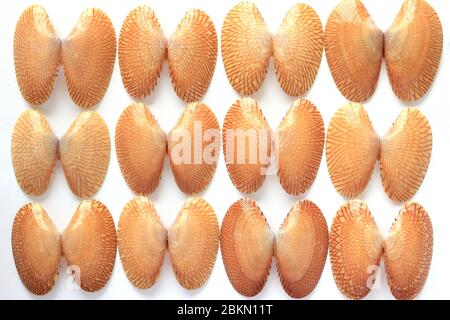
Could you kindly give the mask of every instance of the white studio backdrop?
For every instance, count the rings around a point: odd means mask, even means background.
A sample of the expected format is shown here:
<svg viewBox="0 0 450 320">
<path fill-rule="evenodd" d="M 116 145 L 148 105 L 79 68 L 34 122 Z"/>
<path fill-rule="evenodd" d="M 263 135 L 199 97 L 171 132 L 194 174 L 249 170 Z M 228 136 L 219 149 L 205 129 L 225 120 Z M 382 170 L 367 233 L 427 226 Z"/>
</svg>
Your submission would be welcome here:
<svg viewBox="0 0 450 320">
<path fill-rule="evenodd" d="M 12 130 L 16 120 L 22 112 L 30 108 L 21 95 L 16 81 L 13 60 L 13 39 L 16 22 L 23 10 L 36 1 L 17 0 L 3 3 L 0 12 L 0 83 L 2 102 L 0 115 L 0 299 L 39 299 L 27 291 L 16 272 L 11 249 L 11 229 L 14 217 L 19 208 L 30 201 L 40 202 L 61 232 L 67 226 L 80 200 L 72 194 L 66 182 L 60 163 L 56 166 L 54 177 L 47 192 L 42 197 L 32 198 L 23 193 L 16 181 L 11 161 L 10 148 Z M 413 199 L 423 205 L 431 216 L 434 232 L 434 250 L 430 273 L 419 299 L 439 299 L 450 298 L 446 285 L 450 283 L 450 255 L 447 250 L 450 239 L 450 213 L 448 209 L 448 184 L 450 176 L 450 134 L 449 130 L 450 108 L 450 58 L 448 54 L 450 47 L 450 3 L 446 1 L 430 0 L 431 4 L 440 16 L 444 31 L 444 46 L 440 67 L 432 87 L 426 96 L 415 104 L 426 115 L 432 127 L 433 147 L 429 170 L 421 187 Z M 54 289 L 42 298 L 53 299 L 238 299 L 245 298 L 235 291 L 228 280 L 219 251 L 215 266 L 210 278 L 202 288 L 191 292 L 183 289 L 176 280 L 167 254 L 159 279 L 152 288 L 145 290 L 135 289 L 126 278 L 118 254 L 112 276 L 106 287 L 94 294 L 75 289 L 68 274 L 61 273 Z M 112 20 L 118 37 L 122 22 L 133 7 L 145 4 L 154 10 L 166 35 L 170 36 L 188 9 L 199 8 L 209 14 L 215 25 L 219 38 L 223 21 L 227 13 L 238 1 L 210 1 L 206 0 L 166 1 L 147 0 L 109 1 L 92 0 L 70 1 L 42 0 L 35 2 L 45 7 L 59 36 L 63 38 L 69 33 L 83 10 L 89 7 L 97 7 L 105 11 Z M 310 199 L 322 209 L 329 227 L 337 210 L 346 200 L 334 188 L 328 175 L 324 153 L 316 180 L 307 194 L 295 197 L 286 194 L 279 183 L 276 175 L 268 176 L 261 189 L 252 196 L 257 202 L 275 233 L 296 200 Z M 121 81 L 118 60 L 107 92 L 100 104 L 94 108 L 107 121 L 112 143 L 110 164 L 103 186 L 95 196 L 109 208 L 117 225 L 121 210 L 134 196 L 122 177 L 117 160 L 114 145 L 115 126 L 120 114 L 133 100 L 127 93 Z M 377 89 L 365 106 L 375 129 L 382 136 L 405 106 L 392 92 L 383 63 Z M 150 96 L 144 99 L 166 133 L 173 127 L 186 104 L 177 97 L 173 90 L 166 63 L 157 85 Z M 53 92 L 47 103 L 39 108 L 44 112 L 57 136 L 61 136 L 82 110 L 70 100 L 61 69 Z M 334 112 L 347 102 L 333 82 L 324 53 L 318 75 L 311 89 L 305 96 L 317 106 L 322 114 L 326 128 Z M 295 99 L 286 95 L 277 83 L 272 60 L 268 74 L 260 90 L 254 96 L 273 130 L 277 127 Z M 377 166 L 367 188 L 359 198 L 367 203 L 382 234 L 386 234 L 403 204 L 392 202 L 385 194 Z M 150 196 L 166 228 L 171 225 L 184 202 L 188 197 L 178 189 L 166 158 L 165 166 L 159 188 Z M 243 196 L 230 182 L 222 154 L 212 184 L 200 195 L 214 207 L 220 223 L 231 204 Z M 221 124 L 228 109 L 239 96 L 229 84 L 223 65 L 219 46 L 217 65 L 209 88 L 202 100 L 214 111 Z M 378 26 L 384 31 L 389 27 L 402 4 L 402 0 L 364 0 L 367 9 Z M 271 31 L 275 32 L 288 10 L 296 1 L 270 1 L 254 0 Z M 335 286 L 328 257 L 321 279 L 308 299 L 346 299 Z M 265 287 L 254 299 L 290 299 L 281 286 L 273 260 L 271 272 Z M 324 27 L 327 18 L 338 1 L 303 0 L 317 11 Z M 392 299 L 382 267 L 376 287 L 369 295 L 367 299 Z"/>
</svg>

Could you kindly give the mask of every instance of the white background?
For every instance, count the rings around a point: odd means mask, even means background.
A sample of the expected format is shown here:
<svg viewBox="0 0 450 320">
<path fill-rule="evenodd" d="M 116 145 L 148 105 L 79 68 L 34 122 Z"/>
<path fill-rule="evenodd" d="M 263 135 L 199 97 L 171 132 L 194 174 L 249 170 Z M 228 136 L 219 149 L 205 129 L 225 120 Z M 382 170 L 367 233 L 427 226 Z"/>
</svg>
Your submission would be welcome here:
<svg viewBox="0 0 450 320">
<path fill-rule="evenodd" d="M 0 12 L 0 86 L 1 90 L 0 129 L 0 298 L 37 299 L 22 284 L 15 268 L 10 243 L 12 221 L 18 209 L 29 201 L 40 201 L 61 232 L 67 226 L 79 202 L 67 186 L 61 165 L 57 163 L 53 180 L 47 192 L 41 197 L 31 198 L 22 192 L 15 179 L 10 152 L 10 139 L 15 121 L 22 112 L 30 108 L 21 96 L 16 81 L 13 60 L 13 40 L 15 25 L 22 11 L 36 1 L 5 1 Z M 448 209 L 448 192 L 450 153 L 450 136 L 448 128 L 450 112 L 450 60 L 448 56 L 450 28 L 450 6 L 447 1 L 430 1 L 440 16 L 444 31 L 444 47 L 440 67 L 431 90 L 421 101 L 415 103 L 427 117 L 433 129 L 433 149 L 429 170 L 421 187 L 413 199 L 427 208 L 433 223 L 435 244 L 430 274 L 419 299 L 450 298 L 450 292 L 447 287 L 450 282 L 450 255 L 447 250 L 450 240 L 450 213 Z M 234 290 L 227 278 L 219 252 L 212 275 L 203 288 L 188 292 L 177 283 L 167 254 L 159 280 L 150 290 L 136 290 L 127 280 L 118 255 L 112 277 L 104 289 L 94 294 L 73 289 L 68 275 L 61 273 L 53 291 L 43 298 L 58 299 L 239 299 L 243 297 Z M 89 7 L 100 7 L 110 16 L 118 35 L 123 20 L 131 9 L 145 3 L 155 11 L 166 36 L 170 36 L 188 9 L 199 8 L 207 12 L 213 20 L 220 39 L 220 32 L 225 15 L 237 1 L 134 1 L 106 1 L 94 0 L 72 1 L 42 0 L 38 2 L 45 7 L 60 37 L 64 38 L 75 24 L 82 11 Z M 269 176 L 259 191 L 251 195 L 259 204 L 273 231 L 277 230 L 294 202 L 307 198 L 313 201 L 322 209 L 329 227 L 337 209 L 346 201 L 335 190 L 328 175 L 324 154 L 315 183 L 305 195 L 294 197 L 287 195 L 281 187 L 276 176 Z M 377 89 L 373 96 L 365 105 L 376 131 L 382 136 L 405 106 L 392 93 L 383 63 Z M 146 101 L 166 133 L 174 126 L 185 105 L 173 92 L 166 63 L 156 88 Z M 61 136 L 81 111 L 69 98 L 61 69 L 53 92 L 47 103 L 41 106 L 57 136 Z M 315 83 L 305 97 L 318 106 L 327 127 L 334 112 L 346 102 L 334 84 L 324 55 Z M 254 95 L 272 128 L 276 128 L 294 100 L 283 92 L 276 80 L 272 60 L 269 72 L 261 89 Z M 116 224 L 123 207 L 134 196 L 121 176 L 113 144 L 110 164 L 104 184 L 95 198 L 105 203 L 112 213 Z M 403 205 L 392 201 L 384 194 L 378 166 L 367 188 L 360 198 L 368 203 L 381 232 L 385 235 Z M 187 197 L 177 188 L 167 160 L 159 188 L 150 197 L 156 207 L 165 226 L 170 226 Z M 106 119 L 113 143 L 115 126 L 121 112 L 133 101 L 123 87 L 117 61 L 107 93 L 95 110 Z M 219 54 L 213 79 L 203 101 L 211 107 L 222 124 L 226 111 L 239 96 L 228 82 L 222 62 L 219 45 Z M 242 196 L 230 182 L 222 155 L 212 184 L 201 196 L 211 203 L 221 222 L 228 207 Z M 378 26 L 384 31 L 389 27 L 402 4 L 402 0 L 388 1 L 364 0 L 365 5 Z M 271 31 L 275 32 L 289 8 L 296 1 L 255 1 Z M 309 299 L 345 299 L 334 283 L 328 257 L 321 279 Z M 271 272 L 265 287 L 255 299 L 289 299 L 282 288 L 273 262 Z M 306 1 L 318 12 L 323 25 L 338 0 L 324 1 Z M 368 299 L 393 299 L 382 271 L 378 287 L 369 294 Z"/>
</svg>

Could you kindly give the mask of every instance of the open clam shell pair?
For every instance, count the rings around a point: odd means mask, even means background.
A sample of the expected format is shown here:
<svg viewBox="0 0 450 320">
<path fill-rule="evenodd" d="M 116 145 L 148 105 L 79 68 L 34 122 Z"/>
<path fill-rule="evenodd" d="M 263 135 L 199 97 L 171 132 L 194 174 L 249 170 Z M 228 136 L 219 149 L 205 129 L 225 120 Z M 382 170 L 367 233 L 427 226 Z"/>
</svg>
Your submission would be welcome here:
<svg viewBox="0 0 450 320">
<path fill-rule="evenodd" d="M 410 102 L 420 99 L 429 89 L 435 77 L 441 58 L 443 43 L 443 33 L 441 24 L 438 16 L 434 9 L 424 0 L 405 0 L 391 27 L 384 33 L 376 26 L 363 4 L 360 0 L 343 0 L 338 4 L 329 17 L 325 28 L 324 41 L 326 55 L 331 72 L 338 89 L 347 99 L 357 102 L 364 102 L 372 96 L 376 88 L 383 56 L 386 61 L 387 70 L 392 89 L 399 99 Z"/>
<path fill-rule="evenodd" d="M 76 25 L 68 36 L 62 42 L 58 37 L 50 20 L 44 8 L 37 5 L 32 5 L 23 12 L 17 23 L 14 38 L 14 61 L 17 79 L 21 93 L 27 102 L 33 105 L 41 105 L 47 101 L 53 89 L 57 73 L 58 67 L 62 64 L 64 68 L 64 73 L 69 95 L 76 104 L 82 107 L 91 107 L 97 104 L 103 97 L 108 87 L 114 66 L 116 55 L 116 34 L 112 23 L 106 14 L 99 9 L 91 8 L 83 12 Z"/>
<path fill-rule="evenodd" d="M 223 128 L 223 150 L 229 175 L 233 183 L 239 191 L 247 193 L 256 192 L 262 185 L 269 169 L 272 152 L 272 145 L 274 141 L 274 149 L 280 183 L 286 192 L 296 195 L 306 192 L 314 181 L 319 168 L 322 156 L 325 135 L 323 119 L 317 107 L 309 101 L 304 99 L 295 101 L 276 131 L 272 133 L 268 123 L 256 101 L 250 98 L 243 98 L 235 102 L 228 111 L 225 117 Z"/>
<path fill-rule="evenodd" d="M 80 198 L 89 197 L 96 193 L 103 183 L 110 160 L 110 139 L 107 125 L 101 116 L 93 111 L 83 111 L 72 124 L 63 137 L 58 141 L 43 113 L 37 110 L 27 110 L 21 114 L 15 125 L 12 136 L 11 147 L 12 161 L 17 181 L 24 192 L 30 195 L 39 196 L 47 190 L 54 172 L 56 160 L 60 158 L 67 182 L 72 192 Z"/>
<path fill-rule="evenodd" d="M 188 11 L 178 26 L 171 38 L 166 39 L 156 16 L 152 9 L 146 6 L 139 6 L 130 12 L 122 26 L 119 41 L 119 61 L 123 84 L 130 95 L 139 99 L 149 95 L 155 87 L 165 59 L 167 58 L 172 82 L 175 91 L 179 98 L 187 102 L 197 101 L 204 95 L 210 83 L 215 68 L 217 57 L 217 35 L 213 22 L 205 12 L 197 9 L 192 9 Z"/>
<path fill-rule="evenodd" d="M 200 102 L 195 102 L 187 105 L 174 128 L 170 132 L 167 137 L 161 128 L 148 107 L 141 103 L 134 103 L 124 110 L 117 123 L 115 139 L 117 156 L 122 173 L 129 187 L 136 193 L 142 195 L 152 193 L 159 184 L 166 154 L 168 150 L 172 170 L 177 184 L 182 191 L 188 194 L 200 193 L 208 186 L 216 170 L 220 148 L 220 129 L 219 124 L 214 114 L 208 106 Z"/>
<path fill-rule="evenodd" d="M 219 224 L 213 208 L 204 200 L 200 198 L 191 198 L 187 200 L 179 212 L 175 221 L 168 231 L 164 228 L 152 203 L 145 197 L 139 196 L 128 202 L 121 214 L 118 226 L 118 242 L 119 252 L 123 267 L 129 280 L 135 287 L 143 289 L 151 287 L 156 282 L 163 264 L 166 248 L 169 252 L 174 272 L 180 285 L 187 289 L 195 289 L 204 285 L 211 273 L 215 263 L 219 245 Z"/>
<path fill-rule="evenodd" d="M 267 72 L 270 57 L 274 56 L 276 74 L 281 87 L 290 96 L 300 96 L 307 92 L 315 80 L 321 62 L 323 47 L 323 31 L 320 19 L 316 12 L 308 4 L 296 4 L 287 13 L 276 34 L 271 35 L 256 5 L 249 2 L 241 2 L 235 6 L 228 12 L 223 25 L 221 39 L 222 58 L 227 76 L 234 89 L 243 95 L 250 95 L 255 92 L 261 87 Z"/>
<path fill-rule="evenodd" d="M 113 219 L 109 211 L 104 204 L 96 200 L 84 200 L 78 207 L 65 231 L 60 235 L 52 221 L 42 206 L 36 203 L 30 203 L 22 207 L 17 213 L 13 223 L 12 236 L 12 248 L 15 264 L 19 275 L 26 288 L 35 295 L 43 295 L 51 291 L 55 284 L 58 274 L 61 256 L 64 256 L 77 284 L 85 291 L 92 292 L 99 290 L 104 287 L 111 276 L 115 261 L 116 253 L 116 233 Z"/>
<path fill-rule="evenodd" d="M 349 103 L 338 110 L 333 117 L 328 128 L 326 142 L 326 155 L 329 174 L 337 191 L 345 197 L 355 197 L 363 191 L 370 180 L 376 161 L 380 160 L 382 182 L 386 193 L 390 198 L 396 201 L 404 201 L 410 199 L 418 190 L 427 172 L 432 150 L 432 134 L 430 125 L 424 115 L 416 108 L 404 108 L 384 137 L 380 139 L 374 130 L 365 109 L 361 104 Z"/>
<path fill-rule="evenodd" d="M 221 252 L 226 272 L 233 287 L 241 294 L 247 296 L 253 296 L 257 294 L 263 289 L 270 271 L 273 254 L 276 258 L 278 274 L 284 290 L 292 297 L 299 298 L 309 295 L 315 288 L 321 276 L 328 251 L 328 228 L 321 210 L 312 202 L 307 200 L 296 202 L 290 211 L 275 238 L 263 214 L 255 201 L 245 198 L 234 203 L 228 210 L 222 223 L 221 232 Z"/>
<path fill-rule="evenodd" d="M 330 257 L 334 279 L 340 291 L 348 297 L 354 299 L 361 299 L 368 295 L 375 282 L 380 262 L 384 258 L 387 279 L 390 290 L 396 299 L 413 299 L 422 290 L 429 272 L 432 257 L 433 245 L 433 232 L 430 217 L 424 208 L 419 203 L 408 203 L 401 209 L 386 238 L 382 239 L 375 222 L 366 204 L 358 200 L 351 200 L 343 205 L 336 214 L 331 227 L 330 238 Z"/>
</svg>

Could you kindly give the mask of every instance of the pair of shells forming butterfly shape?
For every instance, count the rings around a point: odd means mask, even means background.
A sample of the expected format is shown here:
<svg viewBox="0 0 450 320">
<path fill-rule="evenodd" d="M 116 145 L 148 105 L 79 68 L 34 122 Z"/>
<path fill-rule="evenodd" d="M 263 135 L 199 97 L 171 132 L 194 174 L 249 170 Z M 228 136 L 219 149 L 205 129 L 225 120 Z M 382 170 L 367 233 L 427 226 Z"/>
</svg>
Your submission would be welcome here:
<svg viewBox="0 0 450 320">
<path fill-rule="evenodd" d="M 315 288 L 321 276 L 327 256 L 329 236 L 326 221 L 321 211 L 313 202 L 306 200 L 296 202 L 282 224 L 275 238 L 262 212 L 254 200 L 244 198 L 234 203 L 228 210 L 222 223 L 221 232 L 221 252 L 226 272 L 233 287 L 241 294 L 247 296 L 253 296 L 257 294 L 263 289 L 270 271 L 273 254 L 276 257 L 278 274 L 282 285 L 287 294 L 295 298 L 300 298 L 309 295 Z"/>
<path fill-rule="evenodd" d="M 145 197 L 139 196 L 128 202 L 121 214 L 118 226 L 118 248 L 123 267 L 129 280 L 135 287 L 143 289 L 149 288 L 156 282 L 163 264 L 166 248 L 169 251 L 172 265 L 178 282 L 186 289 L 195 289 L 201 287 L 209 278 L 215 263 L 219 245 L 219 224 L 213 208 L 204 200 L 200 198 L 189 198 L 179 212 L 175 221 L 167 231 L 161 223 L 158 215 L 152 203 Z"/>
<path fill-rule="evenodd" d="M 389 288 L 396 299 L 413 299 L 422 290 L 429 272 L 432 257 L 433 245 L 433 232 L 430 217 L 424 208 L 419 203 L 408 203 L 401 209 L 386 238 L 383 240 L 368 207 L 364 202 L 357 200 L 351 200 L 343 205 L 338 211 L 332 223 L 330 235 L 330 257 L 334 279 L 340 291 L 348 297 L 354 299 L 361 299 L 368 295 L 375 282 L 381 260 L 383 257 Z"/>
<path fill-rule="evenodd" d="M 53 26 L 44 8 L 37 5 L 32 5 L 23 12 L 17 23 L 14 39 L 14 60 L 17 79 L 21 93 L 27 102 L 33 105 L 41 105 L 47 101 L 53 89 L 57 73 L 58 67 L 62 64 L 64 68 L 64 73 L 69 95 L 76 104 L 82 107 L 91 107 L 97 104 L 105 94 L 110 81 L 116 58 L 116 34 L 112 23 L 106 14 L 99 9 L 91 8 L 84 11 L 69 36 L 62 41 L 57 36 Z"/>
<path fill-rule="evenodd" d="M 385 191 L 390 198 L 396 201 L 404 201 L 410 199 L 418 190 L 427 172 L 432 150 L 432 134 L 430 125 L 424 115 L 416 108 L 410 107 L 403 110 L 386 134 L 381 140 L 373 128 L 365 109 L 361 104 L 349 103 L 338 110 L 332 118 L 327 132 L 326 145 L 326 154 L 328 170 L 333 184 L 337 191 L 345 197 L 354 197 L 360 194 L 369 182 L 377 159 L 379 158 L 382 181 Z"/>
<path fill-rule="evenodd" d="M 130 188 L 136 193 L 142 195 L 152 193 L 159 184 L 167 150 L 170 158 L 170 163 L 177 184 L 184 193 L 191 194 L 199 193 L 206 188 L 212 179 L 216 169 L 220 150 L 220 126 L 214 114 L 209 107 L 199 101 L 187 105 L 174 128 L 170 132 L 167 137 L 161 128 L 148 107 L 141 103 L 134 103 L 125 109 L 119 119 L 116 128 L 115 140 L 117 156 L 122 174 Z"/>
<path fill-rule="evenodd" d="M 158 20 L 152 10 L 146 6 L 140 6 L 131 11 L 123 23 L 120 34 L 118 55 L 123 84 L 130 95 L 139 99 L 149 95 L 156 85 L 159 76 L 165 59 L 167 58 L 172 83 L 176 93 L 180 99 L 189 102 L 197 101 L 205 94 L 214 72 L 217 58 L 217 34 L 213 23 L 209 16 L 201 10 L 195 9 L 188 11 L 170 39 L 165 38 Z"/>
<path fill-rule="evenodd" d="M 71 272 L 79 286 L 85 291 L 92 292 L 99 290 L 105 286 L 111 275 L 115 263 L 117 244 L 115 227 L 113 219 L 109 211 L 104 204 L 96 200 L 84 200 L 79 205 L 68 226 L 60 236 L 56 227 L 44 209 L 38 203 L 28 203 L 17 212 L 13 223 L 12 236 L 12 248 L 15 264 L 19 275 L 23 283 L 29 291 L 36 295 L 43 295 L 52 290 L 58 276 L 61 256 L 64 256 Z"/>
<path fill-rule="evenodd" d="M 17 181 L 24 192 L 30 195 L 37 196 L 41 195 L 47 190 L 52 178 L 57 159 L 60 159 L 69 186 L 73 193 L 81 198 L 89 197 L 96 193 L 103 183 L 110 160 L 110 139 L 107 125 L 101 116 L 93 111 L 83 111 L 71 125 L 64 136 L 58 141 L 43 113 L 37 110 L 27 110 L 21 114 L 15 125 L 12 136 L 11 149 L 12 161 Z"/>
<path fill-rule="evenodd" d="M 323 31 L 321 21 L 314 9 L 305 4 L 296 4 L 288 12 L 276 34 L 271 35 L 258 9 L 252 2 L 242 2 L 233 7 L 226 16 L 222 30 L 221 41 L 222 57 L 226 73 L 231 84 L 236 91 L 243 95 L 249 95 L 255 92 L 261 87 L 267 72 L 270 58 L 274 56 L 276 76 L 283 90 L 290 96 L 300 96 L 307 92 L 313 83 L 318 71 L 322 57 L 323 45 Z"/>
<path fill-rule="evenodd" d="M 424 0 L 405 0 L 403 5 L 390 28 L 384 33 L 378 29 L 362 2 L 358 0 L 343 0 L 338 4 L 329 17 L 325 28 L 324 41 L 326 55 L 331 72 L 338 89 L 347 99 L 357 102 L 363 102 L 370 98 L 375 91 L 380 71 L 383 55 L 386 60 L 388 74 L 392 89 L 399 99 L 410 102 L 420 99 L 429 89 L 433 81 L 440 62 L 443 44 L 443 32 L 439 18 L 434 9 Z"/>
<path fill-rule="evenodd" d="M 269 125 L 256 101 L 251 98 L 246 97 L 235 102 L 228 111 L 225 117 L 223 128 L 223 150 L 228 171 L 231 180 L 238 190 L 245 193 L 251 193 L 256 191 L 262 186 L 269 168 L 273 141 L 279 179 L 284 190 L 290 194 L 297 195 L 308 190 L 315 178 L 319 168 L 323 151 L 325 135 L 323 119 L 317 107 L 306 99 L 296 100 L 273 135 Z"/>
</svg>

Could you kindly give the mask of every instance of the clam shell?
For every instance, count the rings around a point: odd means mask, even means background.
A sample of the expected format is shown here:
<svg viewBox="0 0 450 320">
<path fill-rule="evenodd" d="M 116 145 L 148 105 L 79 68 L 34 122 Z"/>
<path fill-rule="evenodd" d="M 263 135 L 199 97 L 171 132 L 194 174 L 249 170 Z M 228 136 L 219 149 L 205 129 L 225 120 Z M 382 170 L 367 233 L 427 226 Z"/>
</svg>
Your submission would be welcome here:
<svg viewBox="0 0 450 320">
<path fill-rule="evenodd" d="M 97 113 L 92 111 L 83 111 L 72 124 L 66 133 L 60 140 L 59 148 L 61 161 L 68 184 L 73 193 L 81 198 L 89 197 L 96 193 L 103 183 L 108 168 L 110 157 L 110 139 L 108 129 L 106 124 L 102 117 Z"/>
<path fill-rule="evenodd" d="M 279 139 L 275 145 L 278 169 L 278 176 L 283 187 L 289 194 L 297 195 L 306 192 L 313 182 L 317 174 L 321 160 L 323 151 L 325 135 L 323 119 L 319 111 L 315 105 L 307 100 L 296 100 L 282 121 L 278 128 L 276 138 L 274 139 Z"/>
<path fill-rule="evenodd" d="M 383 242 L 375 222 L 367 206 L 364 202 L 357 200 L 351 200 L 341 206 L 333 220 L 330 233 L 330 258 L 334 279 L 338 287 L 343 294 L 352 299 L 361 299 L 368 295 L 373 285 L 382 254 L 383 246 Z"/>
<path fill-rule="evenodd" d="M 266 282 L 270 270 L 273 252 L 274 239 L 273 234 L 263 214 L 255 201 L 245 198 L 234 203 L 228 210 L 222 223 L 221 232 L 221 252 L 226 272 L 231 283 L 235 290 L 245 296 L 253 296 L 259 293 L 263 288 Z"/>
<path fill-rule="evenodd" d="M 38 203 L 29 203 L 22 207 L 17 213 L 13 222 L 12 235 L 12 250 L 17 271 L 23 283 L 29 291 L 36 295 L 45 295 L 53 288 L 58 275 L 58 271 L 61 254 L 61 249 L 60 236 L 55 226 L 43 208 Z"/>
<path fill-rule="evenodd" d="M 412 299 L 419 294 L 423 287 L 427 278 L 431 262 L 433 249 L 433 233 L 431 221 L 425 209 L 419 203 L 408 203 L 401 210 L 384 242 L 384 255 L 388 284 L 393 295 L 398 299 Z"/>
<path fill-rule="evenodd" d="M 217 34 L 213 23 L 210 17 L 203 11 L 196 9 L 191 9 L 186 14 L 178 26 L 175 32 L 168 42 L 168 61 L 170 74 L 173 86 L 178 97 L 184 101 L 191 102 L 199 100 L 205 93 L 210 83 L 215 68 L 217 57 Z"/>
<path fill-rule="evenodd" d="M 432 146 L 432 134 L 430 125 L 424 115 L 416 108 L 406 108 L 400 114 L 388 132 L 383 138 L 381 143 L 380 154 L 381 166 L 380 166 L 383 184 L 385 191 L 390 198 L 397 201 L 405 201 L 411 198 L 416 193 L 422 182 L 426 174 L 431 156 Z"/>
<path fill-rule="evenodd" d="M 166 53 L 166 40 L 158 20 L 153 10 L 146 6 L 139 6 L 130 12 L 123 23 L 120 33 L 118 51 L 120 69 L 123 83 L 128 93 L 137 99 L 141 99 L 150 94 L 156 85 L 162 68 Z"/>
<path fill-rule="evenodd" d="M 328 18 L 325 29 L 324 38 L 324 46 L 329 67 L 334 80 L 341 93 L 350 101 L 363 102 L 370 98 L 376 89 L 378 79 L 383 55 L 383 34 L 374 23 L 363 4 L 360 0 L 343 0 L 337 5 Z"/>
<path fill-rule="evenodd" d="M 429 89 L 435 77 L 441 58 L 443 43 L 443 32 L 440 20 L 434 9 L 426 1 L 420 0 L 406 0 L 392 25 L 386 33 L 384 39 L 385 55 L 388 74 L 393 91 L 402 101 L 413 101 L 422 97 Z"/>
<path fill-rule="evenodd" d="M 307 296 L 314 290 L 322 274 L 328 251 L 328 228 L 324 217 L 320 209 L 311 201 L 305 200 L 296 202 L 290 211 L 279 230 L 275 240 L 275 254 L 278 272 L 283 288 L 291 297 L 300 298 Z"/>
<path fill-rule="evenodd" d="M 265 174 L 270 162 L 272 136 L 270 127 L 256 101 L 251 98 L 246 97 L 235 102 L 230 108 L 225 116 L 222 135 L 223 149 L 227 168 L 230 178 L 237 189 L 242 192 L 249 193 L 257 191 L 261 186 L 265 179 Z"/>
<path fill-rule="evenodd" d="M 378 136 L 374 130 L 367 114 L 363 106 L 359 104 L 349 103 L 337 111 L 332 118 L 327 131 L 326 144 L 326 155 L 329 174 L 334 186 L 339 193 L 346 197 L 354 197 L 361 193 L 368 183 L 379 155 L 380 144 Z"/>
<path fill-rule="evenodd" d="M 211 181 L 215 172 L 218 161 L 220 149 L 220 127 L 217 118 L 208 106 L 200 102 L 189 103 L 184 110 L 176 125 L 168 135 L 168 151 L 170 160 L 170 164 L 178 187 L 184 192 L 188 194 L 194 194 L 199 193 L 207 187 Z"/>
<path fill-rule="evenodd" d="M 97 104 L 103 97 L 108 87 L 114 66 L 116 57 L 116 35 L 112 22 L 104 12 L 98 9 L 91 8 L 84 11 L 69 35 L 63 42 L 61 54 L 63 64 L 66 83 L 70 96 L 75 103 L 81 107 L 91 107 Z"/>
<path fill-rule="evenodd" d="M 164 164 L 164 158 L 166 154 L 166 139 L 165 134 L 147 106 L 141 103 L 134 103 L 125 109 L 118 120 L 115 133 L 115 143 L 117 155 L 121 171 L 127 183 L 132 190 L 138 194 L 148 194 L 154 191 L 158 186 Z"/>
<path fill-rule="evenodd" d="M 265 24 L 264 20 L 256 6 L 249 2 L 241 2 L 232 8 L 228 13 L 223 23 L 221 38 L 221 45 L 222 57 L 226 73 L 230 83 L 236 91 L 243 95 L 250 95 L 260 88 L 266 75 L 269 64 L 269 60 L 272 53 L 272 37 Z"/>
<path fill-rule="evenodd" d="M 62 246 L 64 255 L 75 279 L 83 290 L 90 292 L 98 291 L 105 286 L 111 275 L 115 262 L 117 244 L 116 233 L 113 219 L 110 212 L 104 204 L 96 200 L 85 200 L 80 203 L 68 226 L 62 234 Z"/>
<path fill-rule="evenodd" d="M 11 149 L 12 161 L 17 182 L 25 193 L 36 196 L 44 193 L 48 187 L 52 177 L 57 157 L 58 141 L 43 113 L 35 110 L 27 110 L 21 114 L 16 123 L 12 134 Z"/>
<path fill-rule="evenodd" d="M 59 63 L 59 58 L 61 43 L 44 8 L 38 5 L 33 5 L 24 10 L 17 23 L 14 35 L 14 62 L 17 81 L 21 92 L 25 100 L 32 105 L 40 105 L 47 101 L 53 89 Z"/>
<path fill-rule="evenodd" d="M 119 220 L 117 233 L 118 247 L 121 261 L 125 272 L 129 280 L 135 287 L 143 289 L 151 287 L 156 282 L 163 264 L 167 241 L 167 231 L 161 223 L 157 212 L 151 201 L 147 197 L 138 196 L 128 202 L 123 210 Z"/>
<path fill-rule="evenodd" d="M 216 214 L 208 202 L 200 198 L 190 198 L 185 203 L 178 214 L 175 221 L 170 228 L 168 232 L 168 246 L 172 265 L 178 282 L 186 289 L 196 289 L 204 285 L 211 273 L 216 260 L 219 244 L 219 226 Z"/>
<path fill-rule="evenodd" d="M 306 4 L 295 4 L 288 12 L 273 39 L 273 52 L 277 77 L 281 86 L 286 93 L 291 96 L 299 96 L 305 94 L 309 89 L 315 80 L 320 64 L 322 58 L 323 44 L 323 31 L 321 22 L 319 17 L 312 7 Z"/>
</svg>

